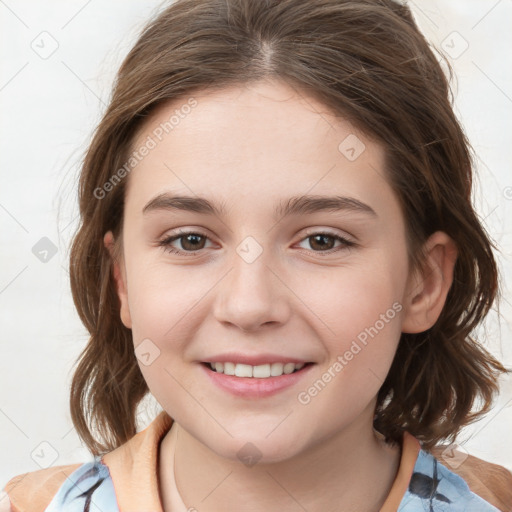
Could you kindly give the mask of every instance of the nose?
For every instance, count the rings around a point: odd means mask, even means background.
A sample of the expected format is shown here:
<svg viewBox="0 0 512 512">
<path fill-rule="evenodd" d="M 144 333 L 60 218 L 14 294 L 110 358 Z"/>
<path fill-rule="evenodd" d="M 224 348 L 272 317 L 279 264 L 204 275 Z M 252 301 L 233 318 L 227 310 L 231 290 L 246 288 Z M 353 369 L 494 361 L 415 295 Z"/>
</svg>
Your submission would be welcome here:
<svg viewBox="0 0 512 512">
<path fill-rule="evenodd" d="M 236 254 L 233 260 L 233 265 L 219 285 L 218 293 L 215 301 L 214 312 L 217 321 L 235 326 L 244 332 L 254 332 L 266 325 L 277 327 L 287 322 L 290 313 L 289 300 L 290 291 L 284 283 L 278 267 L 269 262 L 264 250 L 258 258 L 251 262 Z"/>
</svg>

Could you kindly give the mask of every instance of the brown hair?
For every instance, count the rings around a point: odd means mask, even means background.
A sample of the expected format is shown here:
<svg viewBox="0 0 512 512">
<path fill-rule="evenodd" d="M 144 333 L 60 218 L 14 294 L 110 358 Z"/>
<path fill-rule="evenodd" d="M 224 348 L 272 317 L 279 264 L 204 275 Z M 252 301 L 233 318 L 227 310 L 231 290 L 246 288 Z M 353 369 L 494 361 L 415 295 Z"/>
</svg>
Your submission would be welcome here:
<svg viewBox="0 0 512 512">
<path fill-rule="evenodd" d="M 267 78 L 277 78 L 315 98 L 383 145 L 386 151 L 388 179 L 399 197 L 406 221 L 410 261 L 416 268 L 424 262 L 420 248 L 429 235 L 440 229 L 452 237 L 458 248 L 454 280 L 439 320 L 430 330 L 417 334 L 402 334 L 392 367 L 378 394 L 374 426 L 390 441 L 399 441 L 405 429 L 422 441 L 426 450 L 442 439 L 454 439 L 460 429 L 490 409 L 500 373 L 508 371 L 469 335 L 490 310 L 498 290 L 497 269 L 490 242 L 471 204 L 472 166 L 469 144 L 452 110 L 449 84 L 435 56 L 415 24 L 408 7 L 391 0 L 177 0 L 150 22 L 118 71 L 111 101 L 86 153 L 80 178 L 79 199 L 81 222 L 72 245 L 70 259 L 71 288 L 76 308 L 91 337 L 81 354 L 72 381 L 70 403 L 72 420 L 79 434 L 93 454 L 105 454 L 127 441 L 136 433 L 136 407 L 149 390 L 135 357 L 131 332 L 122 323 L 110 256 L 103 244 L 103 235 L 111 229 L 117 241 L 122 227 L 126 177 L 100 199 L 97 192 L 126 161 L 136 133 L 158 105 L 202 91 L 240 85 Z M 477 398 L 482 399 L 478 411 L 473 410 Z"/>
</svg>

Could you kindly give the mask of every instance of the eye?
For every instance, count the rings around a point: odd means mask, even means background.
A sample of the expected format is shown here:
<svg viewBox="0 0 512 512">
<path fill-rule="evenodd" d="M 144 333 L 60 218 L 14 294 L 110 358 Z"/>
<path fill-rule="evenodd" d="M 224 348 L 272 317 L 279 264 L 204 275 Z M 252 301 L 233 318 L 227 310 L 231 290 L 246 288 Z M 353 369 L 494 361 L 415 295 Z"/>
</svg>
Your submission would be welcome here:
<svg viewBox="0 0 512 512">
<path fill-rule="evenodd" d="M 200 232 L 194 231 L 180 231 L 176 234 L 168 236 L 157 243 L 168 252 L 181 255 L 192 256 L 204 248 L 206 240 L 209 240 L 208 236 Z M 306 234 L 309 235 L 300 242 L 309 241 L 312 252 L 330 254 L 355 246 L 356 244 L 346 238 L 334 233 L 326 232 L 312 232 Z M 175 248 L 172 244 L 179 240 L 182 249 Z M 337 247 L 332 246 L 337 242 L 341 244 Z"/>
<path fill-rule="evenodd" d="M 344 237 L 334 233 L 326 232 L 314 232 L 306 234 L 309 235 L 301 241 L 308 241 L 309 245 L 313 248 L 313 252 L 317 253 L 330 254 L 355 246 L 356 244 Z M 340 242 L 340 246 L 336 247 L 333 247 L 336 242 Z"/>
<path fill-rule="evenodd" d="M 204 248 L 204 241 L 209 238 L 202 233 L 194 231 L 179 231 L 178 234 L 172 235 L 165 238 L 158 242 L 158 245 L 162 247 L 167 251 L 171 253 L 190 256 Z M 181 245 L 184 250 L 177 249 L 172 244 L 179 239 Z"/>
</svg>

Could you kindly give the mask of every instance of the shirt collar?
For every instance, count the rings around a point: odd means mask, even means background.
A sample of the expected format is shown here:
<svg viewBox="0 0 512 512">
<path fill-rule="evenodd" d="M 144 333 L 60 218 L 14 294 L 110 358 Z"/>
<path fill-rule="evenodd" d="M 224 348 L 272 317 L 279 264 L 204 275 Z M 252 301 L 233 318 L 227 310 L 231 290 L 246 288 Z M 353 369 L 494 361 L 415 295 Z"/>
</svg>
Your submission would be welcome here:
<svg viewBox="0 0 512 512">
<path fill-rule="evenodd" d="M 143 510 L 150 512 L 163 512 L 159 492 L 158 469 L 158 460 L 160 442 L 172 426 L 173 419 L 163 410 L 153 421 L 153 422 L 127 442 L 101 458 L 101 462 L 108 467 L 115 491 L 119 509 L 125 512 L 139 512 Z M 408 487 L 419 452 L 421 448 L 418 439 L 404 431 L 399 469 L 390 491 L 382 507 L 380 512 L 396 512 Z"/>
</svg>

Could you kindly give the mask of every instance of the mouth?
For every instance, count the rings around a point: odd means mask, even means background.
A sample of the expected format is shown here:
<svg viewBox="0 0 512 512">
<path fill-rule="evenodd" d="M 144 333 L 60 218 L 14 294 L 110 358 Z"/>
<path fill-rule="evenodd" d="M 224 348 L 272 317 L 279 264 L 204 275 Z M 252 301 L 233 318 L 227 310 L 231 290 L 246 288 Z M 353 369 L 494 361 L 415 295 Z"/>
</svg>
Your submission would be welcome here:
<svg viewBox="0 0 512 512">
<path fill-rule="evenodd" d="M 281 362 L 263 364 L 255 366 L 225 361 L 227 362 L 204 362 L 200 364 L 207 376 L 218 388 L 231 394 L 246 399 L 259 399 L 272 396 L 293 386 L 307 374 L 316 363 L 311 362 L 303 363 L 279 363 Z"/>
<path fill-rule="evenodd" d="M 229 362 L 203 362 L 202 364 L 207 368 L 216 373 L 243 378 L 265 379 L 299 372 L 305 367 L 315 363 L 295 363 L 291 362 L 285 363 L 278 362 L 259 365 L 253 365 Z"/>
</svg>

